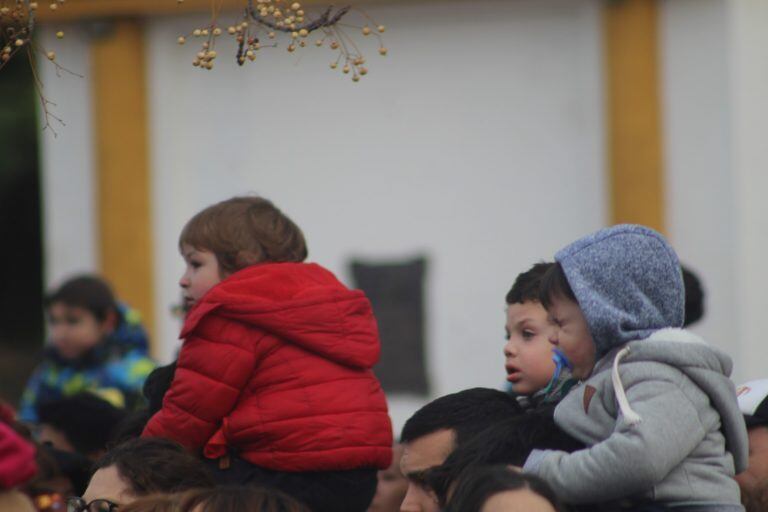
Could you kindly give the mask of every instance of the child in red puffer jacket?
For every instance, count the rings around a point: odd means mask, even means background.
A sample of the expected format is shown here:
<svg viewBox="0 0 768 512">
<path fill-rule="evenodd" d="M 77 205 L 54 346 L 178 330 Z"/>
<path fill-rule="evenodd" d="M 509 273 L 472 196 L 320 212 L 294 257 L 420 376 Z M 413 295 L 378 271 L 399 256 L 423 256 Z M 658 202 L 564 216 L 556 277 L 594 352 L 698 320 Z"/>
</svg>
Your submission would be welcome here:
<svg viewBox="0 0 768 512">
<path fill-rule="evenodd" d="M 316 264 L 302 262 L 308 255 L 302 231 L 270 201 L 259 197 L 237 197 L 212 206 L 195 215 L 182 230 L 178 246 L 187 266 L 180 282 L 188 312 L 180 337 L 184 339 L 173 381 L 160 411 L 151 418 L 142 435 L 169 438 L 203 453 L 221 481 L 231 483 L 254 483 L 276 487 L 306 502 L 314 512 L 365 511 L 376 488 L 376 470 L 388 467 L 392 456 L 392 435 L 385 397 L 371 369 L 378 359 L 380 346 L 376 324 L 369 301 L 361 291 L 347 289 L 331 272 Z"/>
</svg>

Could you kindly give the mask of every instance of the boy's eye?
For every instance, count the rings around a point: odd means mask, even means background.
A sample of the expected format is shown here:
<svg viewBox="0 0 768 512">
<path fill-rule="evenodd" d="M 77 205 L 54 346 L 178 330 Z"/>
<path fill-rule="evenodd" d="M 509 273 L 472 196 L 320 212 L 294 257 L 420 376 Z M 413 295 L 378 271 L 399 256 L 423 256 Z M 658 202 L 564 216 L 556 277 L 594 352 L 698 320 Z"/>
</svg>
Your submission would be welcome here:
<svg viewBox="0 0 768 512">
<path fill-rule="evenodd" d="M 508 329 L 505 329 L 504 339 L 507 340 L 509 340 L 511 336 L 511 335 Z"/>
<path fill-rule="evenodd" d="M 197 261 L 190 261 L 189 264 L 192 268 L 196 269 L 200 267 L 201 265 L 201 263 Z"/>
<path fill-rule="evenodd" d="M 536 333 L 531 330 L 527 329 L 526 329 L 522 331 L 522 335 L 523 339 L 528 340 L 529 340 L 535 337 Z"/>
</svg>

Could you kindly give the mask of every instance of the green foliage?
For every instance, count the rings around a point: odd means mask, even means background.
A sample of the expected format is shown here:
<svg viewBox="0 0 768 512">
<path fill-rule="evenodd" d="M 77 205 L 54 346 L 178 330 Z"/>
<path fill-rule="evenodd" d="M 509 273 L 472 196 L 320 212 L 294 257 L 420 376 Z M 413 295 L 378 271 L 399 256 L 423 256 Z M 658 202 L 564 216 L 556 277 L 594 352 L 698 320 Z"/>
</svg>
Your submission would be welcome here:
<svg viewBox="0 0 768 512">
<path fill-rule="evenodd" d="M 38 352 L 43 336 L 42 299 L 42 251 L 41 242 L 38 140 L 39 134 L 36 107 L 37 98 L 30 64 L 25 54 L 19 53 L 0 72 L 0 244 L 0 270 L 2 277 L 0 288 L 0 380 L 0 395 L 13 400 L 20 392 L 32 363 L 31 355 Z"/>
</svg>

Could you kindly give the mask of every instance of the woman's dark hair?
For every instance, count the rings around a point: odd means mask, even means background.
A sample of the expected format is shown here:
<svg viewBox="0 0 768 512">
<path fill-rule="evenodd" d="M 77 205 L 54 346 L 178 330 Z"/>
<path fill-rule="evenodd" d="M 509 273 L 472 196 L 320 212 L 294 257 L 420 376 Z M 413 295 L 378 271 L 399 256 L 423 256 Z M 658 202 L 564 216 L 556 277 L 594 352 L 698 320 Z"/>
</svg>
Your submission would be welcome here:
<svg viewBox="0 0 768 512">
<path fill-rule="evenodd" d="M 444 512 L 480 512 L 486 501 L 496 494 L 507 491 L 528 490 L 542 497 L 551 504 L 555 511 L 560 512 L 564 510 L 551 488 L 542 480 L 535 476 L 518 472 L 504 465 L 497 465 L 470 469 L 460 480 L 447 507 Z"/>
<path fill-rule="evenodd" d="M 138 496 L 156 493 L 171 493 L 184 491 L 189 489 L 213 487 L 214 481 L 204 463 L 180 445 L 170 440 L 158 438 L 139 438 L 127 441 L 115 447 L 108 452 L 95 464 L 94 471 L 114 465 L 121 476 L 130 486 L 132 492 Z"/>
<path fill-rule="evenodd" d="M 545 309 L 550 309 L 553 299 L 558 298 L 563 298 L 579 303 L 568 281 L 562 266 L 558 261 L 555 264 L 550 267 L 542 277 L 539 295 L 539 301 Z"/>
<path fill-rule="evenodd" d="M 201 512 L 310 512 L 308 507 L 284 493 L 275 489 L 250 486 L 221 486 L 216 488 L 193 490 L 181 495 L 178 500 L 178 512 L 191 512 L 199 510 Z"/>
<path fill-rule="evenodd" d="M 110 286 L 101 278 L 90 275 L 82 275 L 69 279 L 58 288 L 46 296 L 44 303 L 46 310 L 56 303 L 60 303 L 69 306 L 79 307 L 90 311 L 100 323 L 105 321 L 111 312 L 117 312 L 117 304 Z"/>
</svg>

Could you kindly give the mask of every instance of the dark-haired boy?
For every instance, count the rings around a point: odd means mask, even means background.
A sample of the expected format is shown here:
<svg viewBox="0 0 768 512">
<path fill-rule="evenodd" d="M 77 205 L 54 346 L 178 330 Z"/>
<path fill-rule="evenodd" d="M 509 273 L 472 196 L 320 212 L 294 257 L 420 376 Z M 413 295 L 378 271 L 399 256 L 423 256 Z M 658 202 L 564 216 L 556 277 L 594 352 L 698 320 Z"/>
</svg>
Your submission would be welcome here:
<svg viewBox="0 0 768 512">
<path fill-rule="evenodd" d="M 571 377 L 569 363 L 562 353 L 556 350 L 548 340 L 553 327 L 549 321 L 547 312 L 538 299 L 543 276 L 553 264 L 541 262 L 534 265 L 529 270 L 518 275 L 506 298 L 506 342 L 504 350 L 507 379 L 522 406 L 529 407 L 557 403 L 568 392 L 575 382 Z"/>
<path fill-rule="evenodd" d="M 33 372 L 23 393 L 19 408 L 19 419 L 29 423 L 37 423 L 37 405 L 86 391 L 96 393 L 117 407 L 132 409 L 143 402 L 141 392 L 144 381 L 156 365 L 148 356 L 148 340 L 139 313 L 117 302 L 108 284 L 100 277 L 84 275 L 69 279 L 47 297 L 45 303 L 51 339 L 51 343 L 45 348 L 42 361 Z"/>
</svg>

